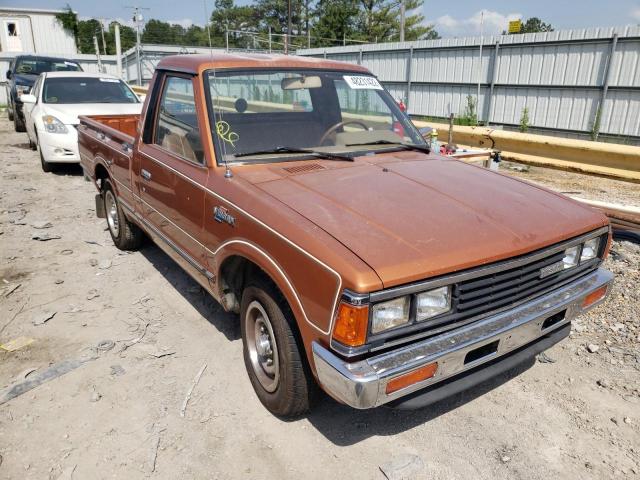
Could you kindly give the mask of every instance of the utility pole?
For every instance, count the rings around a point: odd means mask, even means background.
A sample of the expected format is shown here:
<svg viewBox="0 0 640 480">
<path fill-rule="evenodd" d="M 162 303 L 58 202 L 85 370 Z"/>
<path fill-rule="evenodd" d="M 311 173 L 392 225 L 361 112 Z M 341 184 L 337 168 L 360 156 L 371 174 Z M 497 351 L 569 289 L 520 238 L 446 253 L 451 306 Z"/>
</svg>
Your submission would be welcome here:
<svg viewBox="0 0 640 480">
<path fill-rule="evenodd" d="M 480 34 L 479 60 L 478 73 L 477 93 L 476 102 L 476 124 L 479 124 L 480 118 L 480 107 L 479 103 L 480 95 L 481 84 L 482 70 L 482 62 L 483 40 L 483 29 L 484 13 L 484 9 L 481 13 Z"/>
<path fill-rule="evenodd" d="M 122 75 L 122 55 L 121 48 L 120 29 L 120 25 L 116 22 L 114 26 L 115 45 L 116 51 L 117 74 L 121 79 Z"/>
<path fill-rule="evenodd" d="M 268 29 L 268 49 L 269 53 L 272 53 L 272 35 L 271 26 L 269 26 Z"/>
<path fill-rule="evenodd" d="M 100 51 L 98 43 L 97 36 L 93 36 L 95 50 L 97 59 L 97 64 L 99 72 L 104 73 L 102 65 L 102 63 L 100 55 Z"/>
<path fill-rule="evenodd" d="M 106 48 L 105 36 L 104 31 L 104 23 L 103 23 L 105 19 L 101 18 L 99 20 L 101 29 L 101 33 L 103 50 L 103 54 L 106 55 L 107 55 Z"/>
<path fill-rule="evenodd" d="M 144 18 L 140 11 L 143 10 L 151 10 L 148 8 L 136 6 L 129 6 L 125 8 L 134 10 L 133 20 L 136 25 L 136 52 L 137 74 L 137 84 L 142 87 L 142 76 L 141 53 L 141 35 L 140 28 Z"/>
<path fill-rule="evenodd" d="M 229 31 L 228 26 L 227 24 L 225 31 L 225 42 L 226 52 L 229 52 Z"/>
<path fill-rule="evenodd" d="M 285 54 L 289 54 L 290 39 L 292 27 L 292 7 L 291 0 L 288 0 L 288 19 L 287 34 L 285 44 Z"/>
<path fill-rule="evenodd" d="M 400 39 L 399 37 L 400 42 L 404 42 L 405 40 L 405 0 L 400 0 Z"/>
</svg>

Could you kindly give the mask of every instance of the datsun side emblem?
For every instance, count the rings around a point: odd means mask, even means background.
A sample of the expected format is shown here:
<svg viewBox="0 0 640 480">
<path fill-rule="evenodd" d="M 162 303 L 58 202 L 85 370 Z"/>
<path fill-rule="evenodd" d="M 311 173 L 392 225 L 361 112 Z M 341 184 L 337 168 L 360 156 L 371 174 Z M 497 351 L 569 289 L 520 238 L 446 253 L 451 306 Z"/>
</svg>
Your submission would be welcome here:
<svg viewBox="0 0 640 480">
<path fill-rule="evenodd" d="M 550 276 L 563 270 L 564 268 L 564 262 L 561 261 L 554 264 L 552 264 L 542 268 L 539 275 L 541 279 Z"/>
<path fill-rule="evenodd" d="M 226 208 L 217 205 L 214 209 L 214 218 L 217 222 L 222 223 L 226 223 L 232 226 L 235 226 L 235 218 L 230 214 Z"/>
</svg>

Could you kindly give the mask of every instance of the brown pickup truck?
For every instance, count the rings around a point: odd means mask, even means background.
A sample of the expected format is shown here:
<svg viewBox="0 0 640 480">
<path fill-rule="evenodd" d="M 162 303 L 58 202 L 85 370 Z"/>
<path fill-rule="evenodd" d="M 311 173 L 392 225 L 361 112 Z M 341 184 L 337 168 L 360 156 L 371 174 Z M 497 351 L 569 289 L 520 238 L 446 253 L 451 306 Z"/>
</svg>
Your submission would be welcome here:
<svg viewBox="0 0 640 480">
<path fill-rule="evenodd" d="M 105 218 L 117 248 L 139 248 L 146 233 L 227 310 L 239 313 L 245 364 L 256 395 L 272 413 L 289 417 L 307 411 L 319 387 L 337 400 L 359 409 L 388 404 L 404 409 L 425 406 L 523 364 L 568 335 L 572 319 L 606 299 L 614 276 L 600 267 L 611 242 L 607 217 L 551 191 L 434 153 L 390 95 L 366 68 L 346 63 L 288 56 L 211 54 L 166 57 L 158 65 L 141 115 L 80 117 L 79 144 L 84 173 L 97 185 L 96 214 Z"/>
</svg>

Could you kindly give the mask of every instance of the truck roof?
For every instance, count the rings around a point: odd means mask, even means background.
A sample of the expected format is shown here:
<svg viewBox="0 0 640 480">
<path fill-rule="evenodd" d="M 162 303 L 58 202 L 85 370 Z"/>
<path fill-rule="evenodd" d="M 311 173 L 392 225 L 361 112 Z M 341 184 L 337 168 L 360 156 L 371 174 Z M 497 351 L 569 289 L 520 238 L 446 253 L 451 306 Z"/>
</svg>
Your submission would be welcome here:
<svg viewBox="0 0 640 480">
<path fill-rule="evenodd" d="M 169 56 L 162 59 L 157 66 L 158 69 L 187 72 L 195 74 L 213 68 L 219 69 L 250 68 L 254 67 L 263 68 L 292 68 L 309 69 L 354 71 L 366 73 L 370 73 L 368 69 L 362 66 L 345 62 L 316 58 L 277 54 L 260 54 L 256 53 L 248 54 L 224 53 L 214 51 L 210 54 L 192 54 Z"/>
</svg>

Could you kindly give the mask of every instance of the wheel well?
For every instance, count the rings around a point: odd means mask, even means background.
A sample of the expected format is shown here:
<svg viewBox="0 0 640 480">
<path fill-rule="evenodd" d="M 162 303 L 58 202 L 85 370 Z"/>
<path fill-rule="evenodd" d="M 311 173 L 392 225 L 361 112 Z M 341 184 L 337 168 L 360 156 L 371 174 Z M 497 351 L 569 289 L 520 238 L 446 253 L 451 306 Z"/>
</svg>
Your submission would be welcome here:
<svg viewBox="0 0 640 480">
<path fill-rule="evenodd" d="M 96 183 L 100 185 L 100 187 L 101 191 L 104 186 L 104 180 L 109 179 L 109 174 L 107 170 L 103 165 L 99 164 L 98 164 L 95 170 L 95 179 Z"/>
<path fill-rule="evenodd" d="M 243 289 L 251 279 L 260 276 L 270 282 L 284 298 L 284 296 L 275 282 L 261 267 L 247 258 L 237 255 L 232 255 L 224 260 L 219 271 L 219 282 L 221 293 L 221 299 L 226 309 L 239 314 L 240 305 Z"/>
</svg>

